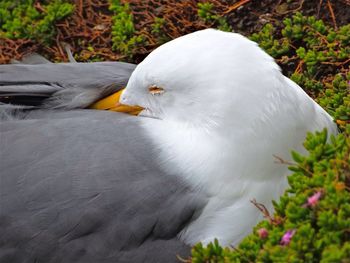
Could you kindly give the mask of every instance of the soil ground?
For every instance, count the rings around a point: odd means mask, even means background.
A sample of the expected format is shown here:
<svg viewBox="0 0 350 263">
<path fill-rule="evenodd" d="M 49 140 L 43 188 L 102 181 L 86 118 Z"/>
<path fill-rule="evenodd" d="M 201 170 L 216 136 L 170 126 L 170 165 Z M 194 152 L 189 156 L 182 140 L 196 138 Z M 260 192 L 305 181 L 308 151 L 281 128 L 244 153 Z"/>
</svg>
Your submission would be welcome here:
<svg viewBox="0 0 350 263">
<path fill-rule="evenodd" d="M 203 22 L 197 15 L 197 4 L 204 1 L 189 0 L 185 1 L 153 0 L 148 1 L 136 0 L 122 1 L 129 3 L 133 14 L 136 30 L 146 36 L 148 43 L 136 49 L 132 57 L 128 57 L 112 50 L 111 31 L 113 13 L 109 9 L 109 0 L 72 0 L 76 7 L 74 13 L 70 16 L 56 24 L 57 34 L 50 46 L 45 45 L 26 39 L 11 40 L 7 39 L 0 39 L 0 64 L 9 63 L 11 59 L 19 59 L 30 52 L 38 52 L 53 61 L 69 61 L 61 43 L 69 43 L 78 61 L 111 60 L 121 60 L 138 63 L 149 53 L 160 44 L 158 39 L 150 33 L 155 17 L 162 17 L 165 21 L 163 30 L 166 38 L 171 39 L 201 29 L 214 26 Z M 297 0 L 293 1 L 287 0 L 250 0 L 224 1 L 215 0 L 210 1 L 214 6 L 213 11 L 220 16 L 224 16 L 234 31 L 246 35 L 259 31 L 264 24 L 271 22 L 278 25 L 286 17 L 290 16 L 299 11 L 306 15 L 313 15 L 324 20 L 327 24 L 337 27 L 350 23 L 350 0 Z M 36 1 L 37 6 L 40 6 L 40 1 Z"/>
</svg>

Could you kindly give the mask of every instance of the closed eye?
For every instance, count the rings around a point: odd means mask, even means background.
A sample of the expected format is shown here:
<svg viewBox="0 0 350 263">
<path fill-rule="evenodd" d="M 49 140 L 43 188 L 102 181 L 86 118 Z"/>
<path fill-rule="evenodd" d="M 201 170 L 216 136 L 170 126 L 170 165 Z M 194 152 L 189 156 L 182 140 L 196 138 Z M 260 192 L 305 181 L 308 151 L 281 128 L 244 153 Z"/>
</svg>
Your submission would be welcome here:
<svg viewBox="0 0 350 263">
<path fill-rule="evenodd" d="M 160 95 L 164 93 L 166 91 L 161 87 L 159 87 L 155 85 L 150 86 L 148 89 L 150 94 L 151 93 L 153 95 Z"/>
</svg>

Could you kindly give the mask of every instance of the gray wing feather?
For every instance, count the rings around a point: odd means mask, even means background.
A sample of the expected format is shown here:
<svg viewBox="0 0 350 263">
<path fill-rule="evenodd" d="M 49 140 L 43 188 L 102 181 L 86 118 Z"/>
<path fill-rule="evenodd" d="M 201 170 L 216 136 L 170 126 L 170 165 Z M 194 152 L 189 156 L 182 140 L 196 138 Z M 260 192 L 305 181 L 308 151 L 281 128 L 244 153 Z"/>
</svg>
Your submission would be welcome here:
<svg viewBox="0 0 350 263">
<path fill-rule="evenodd" d="M 13 65 L 14 64 L 41 64 L 52 63 L 44 57 L 36 53 L 32 53 L 28 55 L 23 57 L 21 61 L 13 60 L 11 61 Z"/>
<path fill-rule="evenodd" d="M 33 64 L 35 65 L 23 64 L 0 65 L 0 97 L 21 95 L 23 95 L 23 90 L 27 91 L 24 95 L 28 96 L 32 94 L 34 96 L 38 94 L 47 98 L 44 104 L 44 108 L 61 108 L 65 109 L 84 108 L 102 97 L 110 95 L 125 86 L 131 74 L 135 67 L 133 64 L 118 62 L 96 62 L 94 63 L 59 63 Z"/>
<path fill-rule="evenodd" d="M 189 255 L 190 248 L 177 239 L 177 235 L 203 206 L 206 199 L 202 198 L 176 175 L 164 173 L 157 164 L 154 146 L 143 134 L 137 118 L 113 112 L 87 110 L 55 111 L 32 111 L 23 120 L 0 121 L 0 175 L 0 262 L 95 262 L 177 262 L 176 254 L 185 257 Z"/>
</svg>

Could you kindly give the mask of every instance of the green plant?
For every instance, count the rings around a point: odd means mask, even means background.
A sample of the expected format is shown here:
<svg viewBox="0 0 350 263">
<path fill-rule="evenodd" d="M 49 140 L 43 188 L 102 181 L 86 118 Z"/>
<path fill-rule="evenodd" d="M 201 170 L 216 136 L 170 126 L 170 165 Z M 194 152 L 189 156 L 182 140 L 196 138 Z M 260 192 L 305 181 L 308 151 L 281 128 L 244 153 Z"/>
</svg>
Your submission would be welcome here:
<svg viewBox="0 0 350 263">
<path fill-rule="evenodd" d="M 200 18 L 205 22 L 209 24 L 215 25 L 217 28 L 223 31 L 232 31 L 232 28 L 228 23 L 225 17 L 219 15 L 215 13 L 213 9 L 214 5 L 213 4 L 208 2 L 203 2 L 205 3 L 199 3 L 197 4 L 198 10 L 197 12 L 199 17 Z"/>
<path fill-rule="evenodd" d="M 308 135 L 304 145 L 309 153 L 306 157 L 294 152 L 292 154 L 295 164 L 289 168 L 294 172 L 288 179 L 290 187 L 278 202 L 274 202 L 275 213 L 273 218 L 261 222 L 254 228 L 253 233 L 248 236 L 234 249 L 220 247 L 217 241 L 205 247 L 201 244 L 197 244 L 192 251 L 192 262 L 349 262 L 350 258 L 350 173 L 350 125 L 346 125 L 344 134 L 340 134 L 336 137 L 332 136 L 329 143 L 327 143 L 327 130 Z"/>
<path fill-rule="evenodd" d="M 157 17 L 154 19 L 154 23 L 152 25 L 151 34 L 157 37 L 158 43 L 156 44 L 162 44 L 167 42 L 171 40 L 165 33 L 165 19 Z"/>
<path fill-rule="evenodd" d="M 55 23 L 60 20 L 69 15 L 73 12 L 74 6 L 61 0 L 56 0 L 50 1 L 46 4 L 34 4 L 34 0 L 28 0 L 12 1 L 4 0 L 0 2 L 0 37 L 3 37 L 13 39 L 31 39 L 41 43 L 48 43 L 53 37 L 55 33 Z"/>
<path fill-rule="evenodd" d="M 144 39 L 142 35 L 137 35 L 134 25 L 133 18 L 130 8 L 128 4 L 122 4 L 120 0 L 111 0 L 110 9 L 114 14 L 112 18 L 113 19 L 112 34 L 112 41 L 113 43 L 112 48 L 119 51 L 123 54 L 130 57 L 137 46 L 144 42 Z"/>
<path fill-rule="evenodd" d="M 339 125 L 342 127 L 350 120 L 350 71 L 346 74 L 337 74 L 334 78 L 331 83 L 325 83 L 325 90 L 323 95 L 318 97 L 318 101 L 322 107 L 326 108 L 329 113 L 333 115 Z"/>
<path fill-rule="evenodd" d="M 262 48 L 268 53 L 272 56 L 276 58 L 280 57 L 283 55 L 287 54 L 290 50 L 290 44 L 288 40 L 289 39 L 284 38 L 278 39 L 275 38 L 276 28 L 271 24 L 266 24 L 259 33 L 254 33 L 250 38 L 254 41 L 258 43 L 259 43 L 260 47 Z"/>
<path fill-rule="evenodd" d="M 350 24 L 343 26 L 336 30 L 312 16 L 310 17 L 304 16 L 300 13 L 296 13 L 293 17 L 284 19 L 282 28 L 271 24 L 266 24 L 260 32 L 252 35 L 251 39 L 256 42 L 267 52 L 276 59 L 285 70 L 287 75 L 309 93 L 328 111 L 338 120 L 345 122 L 350 122 L 350 89 L 349 85 L 350 73 L 349 67 L 350 63 Z"/>
</svg>

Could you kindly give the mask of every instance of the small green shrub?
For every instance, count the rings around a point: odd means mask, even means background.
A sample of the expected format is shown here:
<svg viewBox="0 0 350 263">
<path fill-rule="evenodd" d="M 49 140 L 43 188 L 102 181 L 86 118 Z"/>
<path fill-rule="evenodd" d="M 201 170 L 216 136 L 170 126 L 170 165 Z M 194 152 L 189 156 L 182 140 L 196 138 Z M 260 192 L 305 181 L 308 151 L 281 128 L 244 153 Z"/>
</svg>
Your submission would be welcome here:
<svg viewBox="0 0 350 263">
<path fill-rule="evenodd" d="M 282 28 L 267 23 L 260 32 L 252 35 L 251 39 L 259 44 L 263 49 L 280 62 L 281 66 L 287 69 L 286 74 L 309 93 L 329 112 L 338 120 L 345 122 L 350 122 L 350 89 L 349 85 L 350 75 L 349 71 L 350 45 L 350 24 L 343 26 L 336 30 L 329 26 L 324 24 L 322 20 L 317 20 L 314 16 L 308 17 L 304 16 L 300 13 L 296 13 L 293 17 L 284 19 Z M 291 61 L 296 65 L 291 67 Z"/>
<path fill-rule="evenodd" d="M 280 39 L 276 39 L 275 37 L 276 29 L 272 24 L 266 24 L 259 33 L 252 34 L 251 39 L 252 40 L 258 43 L 259 43 L 260 47 L 262 48 L 268 53 L 275 58 L 281 57 L 283 55 L 287 54 L 290 50 L 290 45 L 288 39 L 284 38 Z"/>
<path fill-rule="evenodd" d="M 40 10 L 34 6 L 34 0 L 28 0 L 12 1 L 4 0 L 0 2 L 0 37 L 15 39 L 31 39 L 41 43 L 49 43 L 55 33 L 55 23 L 60 20 L 69 15 L 73 12 L 74 8 L 72 4 L 64 2 L 63 0 L 56 0 L 50 1 L 46 4 L 42 4 Z"/>
<path fill-rule="evenodd" d="M 158 41 L 157 44 L 162 44 L 167 42 L 171 40 L 165 33 L 166 29 L 165 26 L 166 22 L 165 19 L 158 17 L 157 16 L 154 20 L 154 22 L 152 25 L 151 34 L 154 36 L 156 36 Z"/>
<path fill-rule="evenodd" d="M 318 97 L 318 101 L 322 107 L 326 108 L 329 113 L 334 116 L 340 126 L 344 126 L 344 123 L 349 122 L 350 118 L 350 71 L 346 74 L 337 74 L 331 83 L 325 83 L 325 90 L 323 95 Z"/>
<path fill-rule="evenodd" d="M 205 23 L 210 24 L 212 24 L 212 26 L 216 26 L 219 29 L 223 31 L 228 31 L 228 32 L 232 31 L 232 28 L 228 23 L 225 17 L 215 14 L 214 10 L 213 9 L 214 5 L 212 3 L 208 2 L 203 2 L 205 3 L 199 3 L 197 4 L 198 10 L 197 12 L 200 19 L 202 19 Z"/>
<path fill-rule="evenodd" d="M 293 172 L 288 179 L 290 187 L 280 199 L 279 203 L 274 203 L 275 211 L 274 220 L 265 220 L 261 222 L 254 228 L 253 232 L 242 241 L 237 248 L 221 248 L 217 241 L 205 247 L 201 244 L 194 246 L 192 252 L 192 262 L 320 262 L 350 262 L 350 194 L 349 190 L 350 170 L 350 124 L 345 129 L 344 134 L 340 134 L 336 137 L 332 136 L 328 144 L 326 130 L 308 135 L 304 145 L 309 153 L 306 157 L 294 152 L 293 157 L 296 164 L 290 168 Z"/>
<path fill-rule="evenodd" d="M 138 45 L 144 43 L 144 39 L 142 35 L 137 35 L 134 25 L 133 18 L 130 8 L 128 4 L 122 4 L 120 0 L 111 0 L 110 5 L 110 10 L 114 12 L 113 18 L 112 35 L 112 43 L 113 41 L 112 49 L 117 50 L 123 54 L 130 57 Z"/>
</svg>

